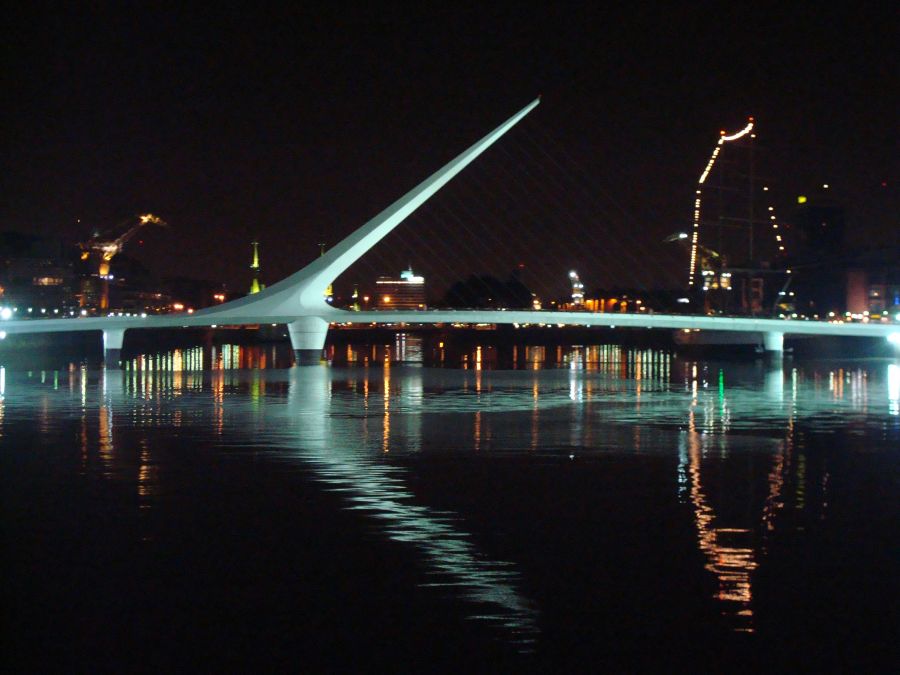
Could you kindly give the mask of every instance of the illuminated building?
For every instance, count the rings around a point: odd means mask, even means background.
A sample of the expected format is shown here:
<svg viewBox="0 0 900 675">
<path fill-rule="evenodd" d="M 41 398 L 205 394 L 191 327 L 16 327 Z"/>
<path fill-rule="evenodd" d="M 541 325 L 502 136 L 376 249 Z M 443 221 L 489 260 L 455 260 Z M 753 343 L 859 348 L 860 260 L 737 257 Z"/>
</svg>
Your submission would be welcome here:
<svg viewBox="0 0 900 675">
<path fill-rule="evenodd" d="M 854 266 L 847 270 L 846 311 L 853 315 L 860 315 L 878 318 L 883 316 L 894 317 L 900 315 L 900 265 L 891 264 L 887 260 L 880 262 L 866 261 L 863 266 Z"/>
<path fill-rule="evenodd" d="M 569 271 L 569 277 L 572 288 L 571 296 L 573 309 L 578 309 L 582 308 L 584 304 L 584 287 L 576 271 Z"/>
<path fill-rule="evenodd" d="M 796 207 L 788 226 L 792 242 L 789 264 L 793 272 L 791 282 L 783 291 L 793 303 L 792 313 L 810 318 L 864 320 L 894 317 L 900 310 L 900 249 L 881 243 L 876 246 L 867 246 L 851 232 L 858 232 L 858 224 L 851 221 L 828 185 L 822 185 L 796 197 Z"/>
<path fill-rule="evenodd" d="M 51 313 L 54 309 L 68 311 L 77 305 L 72 292 L 77 286 L 77 279 L 72 264 L 68 261 L 62 241 L 27 234 L 5 232 L 0 235 L 0 301 L 5 306 L 21 305 L 23 313 L 28 305 L 39 311 L 42 307 Z"/>
<path fill-rule="evenodd" d="M 651 306 L 660 307 L 664 306 L 666 292 L 658 292 L 656 297 L 651 293 L 635 289 L 623 289 L 599 289 L 591 294 L 590 298 L 585 298 L 583 306 L 586 311 L 601 313 L 636 313 L 649 311 Z"/>
<path fill-rule="evenodd" d="M 400 273 L 400 279 L 394 279 L 387 277 L 379 277 L 376 283 L 376 308 L 381 309 L 426 309 L 425 288 L 425 277 L 415 275 L 410 268 Z"/>
</svg>

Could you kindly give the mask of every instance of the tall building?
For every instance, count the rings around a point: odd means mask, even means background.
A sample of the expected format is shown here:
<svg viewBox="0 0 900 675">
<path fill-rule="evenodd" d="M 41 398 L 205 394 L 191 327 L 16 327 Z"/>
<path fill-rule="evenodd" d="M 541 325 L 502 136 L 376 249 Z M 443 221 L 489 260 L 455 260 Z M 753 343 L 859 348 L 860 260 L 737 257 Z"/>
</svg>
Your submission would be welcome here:
<svg viewBox="0 0 900 675">
<path fill-rule="evenodd" d="M 885 315 L 892 319 L 900 316 L 900 248 L 896 247 L 865 251 L 849 260 L 846 275 L 846 312 L 856 316 L 860 315 L 880 318 Z"/>
<path fill-rule="evenodd" d="M 792 271 L 791 283 L 786 290 L 793 299 L 796 312 L 802 316 L 826 316 L 829 312 L 844 313 L 847 301 L 847 271 L 854 253 L 852 243 L 845 239 L 845 209 L 834 200 L 825 187 L 814 192 L 798 196 L 795 210 L 788 225 L 792 253 L 787 262 Z"/>
<path fill-rule="evenodd" d="M 425 288 L 425 277 L 415 275 L 411 268 L 401 272 L 399 280 L 388 277 L 379 277 L 376 283 L 376 305 L 378 309 L 426 309 Z"/>
<path fill-rule="evenodd" d="M 824 184 L 819 190 L 797 197 L 797 207 L 788 228 L 794 253 L 787 259 L 792 272 L 791 283 L 784 287 L 798 315 L 823 318 L 839 315 L 850 315 L 853 319 L 889 317 L 895 317 L 900 311 L 900 250 L 881 241 L 874 247 L 856 235 L 861 228 L 833 196 L 828 186 Z"/>
<path fill-rule="evenodd" d="M 792 252 L 797 262 L 809 261 L 821 261 L 823 257 L 842 257 L 845 253 L 845 210 L 824 191 L 814 196 L 800 195 L 797 199 L 797 207 L 792 217 L 791 226 L 794 252 Z"/>
<path fill-rule="evenodd" d="M 571 302 L 573 309 L 581 309 L 584 305 L 584 287 L 576 271 L 569 271 L 569 278 L 572 290 L 571 293 Z"/>
<path fill-rule="evenodd" d="M 0 236 L 0 306 L 18 308 L 25 315 L 29 306 L 38 314 L 43 308 L 47 314 L 70 310 L 77 305 L 73 291 L 77 288 L 77 278 L 73 268 L 71 251 L 67 256 L 66 248 L 60 240 L 13 232 L 2 232 Z"/>
</svg>

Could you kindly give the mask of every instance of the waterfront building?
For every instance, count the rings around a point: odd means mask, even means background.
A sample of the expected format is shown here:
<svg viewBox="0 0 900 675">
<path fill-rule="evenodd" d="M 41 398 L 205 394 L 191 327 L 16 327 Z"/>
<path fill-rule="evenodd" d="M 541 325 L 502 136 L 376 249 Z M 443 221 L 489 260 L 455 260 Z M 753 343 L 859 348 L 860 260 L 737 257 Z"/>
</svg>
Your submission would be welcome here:
<svg viewBox="0 0 900 675">
<path fill-rule="evenodd" d="M 569 278 L 571 285 L 571 304 L 573 309 L 577 310 L 583 308 L 584 304 L 584 287 L 576 271 L 569 271 Z"/>
<path fill-rule="evenodd" d="M 847 270 L 846 303 L 846 313 L 877 318 L 886 315 L 892 318 L 900 316 L 900 266 L 896 262 L 889 264 L 886 260 L 880 263 L 872 262 L 865 266 L 852 266 Z M 894 260 L 898 259 L 896 250 Z"/>
<path fill-rule="evenodd" d="M 845 251 L 846 212 L 829 193 L 828 189 L 823 187 L 813 195 L 798 195 L 796 207 L 791 219 L 793 258 L 800 263 L 844 255 Z"/>
<path fill-rule="evenodd" d="M 897 315 L 900 310 L 900 252 L 896 246 L 866 246 L 849 232 L 859 230 L 860 223 L 852 223 L 846 211 L 826 184 L 797 198 L 795 210 L 787 227 L 792 243 L 792 253 L 787 262 L 792 272 L 790 282 L 782 291 L 793 304 L 793 313 L 811 318 L 850 318 L 855 320 Z"/>
<path fill-rule="evenodd" d="M 376 282 L 376 308 L 381 309 L 425 309 L 427 305 L 425 295 L 425 277 L 415 275 L 411 267 L 401 272 L 399 280 L 384 276 L 378 278 Z"/>
<path fill-rule="evenodd" d="M 616 289 L 612 290 L 598 290 L 585 299 L 581 308 L 591 312 L 604 313 L 615 313 L 644 312 L 650 309 L 638 291 Z M 567 309 L 575 309 L 570 305 L 563 308 Z"/>
<path fill-rule="evenodd" d="M 39 314 L 42 309 L 51 314 L 66 311 L 77 305 L 73 291 L 77 286 L 77 282 L 72 255 L 66 256 L 66 248 L 60 240 L 14 232 L 0 233 L 0 303 L 5 307 L 17 308 L 25 316 L 29 307 Z"/>
</svg>

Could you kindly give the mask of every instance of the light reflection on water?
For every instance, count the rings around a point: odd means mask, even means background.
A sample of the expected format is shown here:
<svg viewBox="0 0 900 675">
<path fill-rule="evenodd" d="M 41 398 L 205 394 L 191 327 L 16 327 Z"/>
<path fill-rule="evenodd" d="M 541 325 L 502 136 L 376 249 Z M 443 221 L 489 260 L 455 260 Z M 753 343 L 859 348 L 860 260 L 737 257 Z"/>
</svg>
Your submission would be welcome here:
<svg viewBox="0 0 900 675">
<path fill-rule="evenodd" d="M 378 522 L 391 540 L 415 546 L 421 553 L 433 580 L 428 585 L 445 588 L 482 608 L 473 617 L 501 625 L 510 630 L 525 646 L 532 641 L 536 630 L 536 612 L 517 588 L 517 574 L 511 562 L 492 559 L 478 549 L 464 529 L 465 524 L 455 513 L 439 511 L 415 502 L 415 495 L 404 485 L 405 470 L 382 462 L 359 433 L 358 424 L 347 425 L 347 421 L 357 408 L 356 402 L 346 397 L 334 397 L 332 376 L 325 368 L 304 368 L 291 371 L 286 405 L 274 411 L 280 421 L 267 440 L 275 445 L 292 448 L 291 456 L 312 467 L 328 489 L 340 492 L 349 502 L 348 508 L 363 512 Z M 403 401 L 407 407 L 421 397 L 421 371 L 403 380 L 401 388 L 391 384 L 391 367 L 384 369 L 382 452 L 390 451 L 390 402 L 393 395 Z M 406 452 L 418 451 L 421 426 L 414 420 L 402 430 Z M 336 419 L 341 422 L 340 428 L 332 423 Z"/>
<path fill-rule="evenodd" d="M 889 413 L 896 416 L 900 414 L 900 366 L 891 363 L 888 367 L 888 385 Z"/>
<path fill-rule="evenodd" d="M 283 358 L 271 348 L 228 345 L 136 356 L 123 371 L 93 371 L 78 365 L 62 371 L 34 371 L 8 381 L 6 370 L 0 367 L 0 440 L 10 414 L 31 410 L 38 419 L 38 435 L 51 436 L 55 415 L 78 417 L 82 471 L 88 471 L 94 447 L 100 475 L 111 480 L 134 468 L 122 462 L 117 444 L 118 430 L 143 428 L 208 429 L 224 444 L 280 449 L 272 458 L 308 466 L 327 489 L 343 495 L 348 509 L 367 515 L 390 540 L 415 548 L 428 571 L 430 585 L 473 605 L 472 616 L 504 628 L 525 650 L 538 633 L 540 609 L 524 589 L 514 561 L 496 559 L 478 546 L 460 515 L 425 505 L 407 483 L 408 468 L 385 458 L 414 456 L 423 452 L 588 456 L 624 452 L 678 455 L 672 489 L 691 510 L 697 546 L 716 585 L 714 596 L 728 625 L 735 631 L 754 632 L 754 574 L 765 562 L 768 543 L 785 509 L 812 510 L 827 517 L 830 475 L 827 470 L 813 490 L 806 475 L 806 457 L 797 424 L 823 432 L 847 429 L 900 439 L 900 366 L 878 360 L 848 368 L 829 364 L 762 363 L 722 364 L 679 359 L 665 352 L 606 346 L 555 348 L 558 369 L 543 369 L 550 347 L 528 348 L 524 370 L 484 370 L 485 349 L 477 348 L 463 370 L 427 369 L 397 365 L 374 349 L 366 351 L 362 366 L 272 369 Z M 721 508 L 731 498 L 718 486 L 723 476 L 741 471 L 741 456 L 765 464 L 766 493 L 740 510 Z M 164 476 L 145 438 L 138 448 L 135 482 L 140 510 L 152 509 Z"/>
</svg>

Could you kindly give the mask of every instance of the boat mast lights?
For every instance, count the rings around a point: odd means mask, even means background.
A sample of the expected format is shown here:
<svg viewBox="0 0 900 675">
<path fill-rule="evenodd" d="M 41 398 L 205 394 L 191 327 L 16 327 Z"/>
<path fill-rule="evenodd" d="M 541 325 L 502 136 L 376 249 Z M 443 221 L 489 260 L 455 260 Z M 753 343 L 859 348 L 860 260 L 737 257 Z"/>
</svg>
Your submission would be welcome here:
<svg viewBox="0 0 900 675">
<path fill-rule="evenodd" d="M 754 126 L 754 118 L 750 117 L 746 126 L 738 132 L 729 135 L 724 130 L 720 131 L 720 137 L 698 181 L 694 208 L 693 229 L 691 241 L 691 250 L 689 270 L 689 287 L 693 287 L 695 280 L 700 221 L 702 186 L 713 168 L 723 146 L 727 142 L 737 140 L 750 133 Z"/>
<path fill-rule="evenodd" d="M 720 143 L 739 139 L 750 132 L 754 126 L 754 121 L 752 117 L 750 117 L 746 126 L 740 131 L 732 135 L 725 135 L 724 130 L 720 132 L 721 136 Z"/>
<path fill-rule="evenodd" d="M 783 257 L 787 255 L 785 249 L 784 240 L 782 235 L 779 231 L 779 225 L 772 205 L 768 205 L 769 216 L 777 250 L 777 254 Z M 763 191 L 768 192 L 768 186 L 763 187 Z"/>
</svg>

